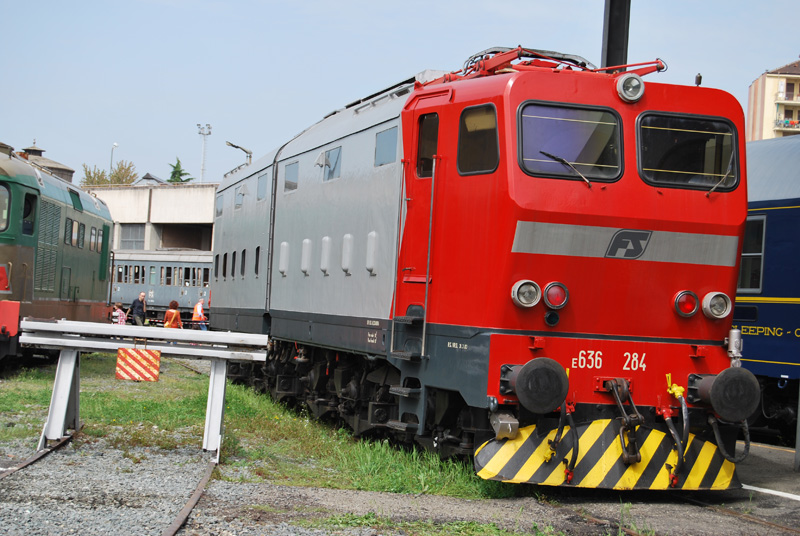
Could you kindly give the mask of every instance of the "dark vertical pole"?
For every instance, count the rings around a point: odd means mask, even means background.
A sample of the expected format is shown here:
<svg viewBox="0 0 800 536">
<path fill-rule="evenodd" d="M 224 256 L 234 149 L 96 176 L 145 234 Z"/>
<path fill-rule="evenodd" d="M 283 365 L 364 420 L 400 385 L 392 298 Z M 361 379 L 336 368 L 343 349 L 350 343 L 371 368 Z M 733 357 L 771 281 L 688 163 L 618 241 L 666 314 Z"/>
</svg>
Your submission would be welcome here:
<svg viewBox="0 0 800 536">
<path fill-rule="evenodd" d="M 630 0 L 605 0 L 604 24 L 601 67 L 623 65 L 627 63 L 627 55 L 630 19 Z"/>
</svg>

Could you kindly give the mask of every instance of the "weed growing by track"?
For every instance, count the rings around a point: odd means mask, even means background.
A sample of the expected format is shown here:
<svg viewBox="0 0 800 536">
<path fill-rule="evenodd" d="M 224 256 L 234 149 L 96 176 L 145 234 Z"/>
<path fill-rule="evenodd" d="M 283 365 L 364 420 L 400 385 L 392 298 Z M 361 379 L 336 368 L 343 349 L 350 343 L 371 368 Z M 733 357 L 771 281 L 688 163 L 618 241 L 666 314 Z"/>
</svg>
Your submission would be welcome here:
<svg viewBox="0 0 800 536">
<path fill-rule="evenodd" d="M 529 492 L 528 488 L 481 480 L 474 475 L 471 465 L 453 461 L 442 461 L 429 452 L 397 448 L 385 440 L 368 441 L 354 438 L 345 430 L 312 420 L 307 414 L 289 409 L 247 387 L 229 384 L 226 393 L 224 438 L 221 455 L 223 478 L 247 481 L 266 481 L 281 484 L 417 494 L 430 493 L 466 498 L 501 498 Z M 107 354 L 89 354 L 81 357 L 80 383 L 81 387 L 80 416 L 85 425 L 77 440 L 89 441 L 102 437 L 116 447 L 127 451 L 136 447 L 162 448 L 201 447 L 208 389 L 208 377 L 190 371 L 173 360 L 163 360 L 159 382 L 134 382 L 115 379 L 116 356 Z M 33 370 L 26 370 L 4 381 L 0 393 L 0 440 L 29 439 L 34 448 L 47 415 L 55 370 L 55 365 Z"/>
</svg>

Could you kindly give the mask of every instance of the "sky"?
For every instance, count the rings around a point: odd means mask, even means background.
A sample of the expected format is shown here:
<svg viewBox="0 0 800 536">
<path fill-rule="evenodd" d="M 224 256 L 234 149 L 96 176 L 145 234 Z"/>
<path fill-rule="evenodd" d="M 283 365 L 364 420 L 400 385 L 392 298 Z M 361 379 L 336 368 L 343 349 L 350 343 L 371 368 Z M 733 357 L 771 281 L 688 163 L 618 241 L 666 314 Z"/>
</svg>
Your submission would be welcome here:
<svg viewBox="0 0 800 536">
<path fill-rule="evenodd" d="M 121 160 L 135 164 L 137 173 L 167 179 L 177 158 L 196 181 L 220 182 L 225 173 L 245 162 L 245 152 L 226 146 L 226 141 L 251 150 L 255 160 L 335 110 L 429 68 L 456 72 L 471 54 L 496 46 L 536 48 L 580 55 L 596 65 L 601 65 L 604 0 L 405 1 L 359 0 L 320 1 L 224 0 L 39 0 L 35 2 L 0 0 L 4 23 L 0 38 L 6 72 L 0 78 L 0 99 L 4 112 L 0 124 L 0 141 L 20 150 L 36 142 L 47 157 L 75 169 L 75 183 L 83 178 L 83 165 L 105 169 Z M 796 12 L 797 0 L 632 0 L 628 60 L 629 64 L 663 58 L 669 70 L 649 75 L 644 80 L 692 85 L 697 73 L 703 74 L 703 86 L 722 89 L 734 95 L 746 111 L 748 86 L 763 73 L 795 61 L 800 53 L 800 40 L 788 21 Z M 202 136 L 196 124 L 211 125 L 210 135 Z"/>
</svg>

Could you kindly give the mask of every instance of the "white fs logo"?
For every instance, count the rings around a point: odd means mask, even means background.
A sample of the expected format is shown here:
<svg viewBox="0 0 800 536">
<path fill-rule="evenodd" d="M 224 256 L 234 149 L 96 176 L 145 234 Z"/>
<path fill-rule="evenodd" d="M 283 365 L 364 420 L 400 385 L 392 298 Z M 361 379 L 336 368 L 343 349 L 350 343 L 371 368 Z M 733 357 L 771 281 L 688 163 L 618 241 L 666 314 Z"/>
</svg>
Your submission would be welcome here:
<svg viewBox="0 0 800 536">
<path fill-rule="evenodd" d="M 636 259 L 642 256 L 649 242 L 653 231 L 624 229 L 616 232 L 613 237 L 607 250 L 605 257 L 609 258 L 632 259 Z"/>
</svg>

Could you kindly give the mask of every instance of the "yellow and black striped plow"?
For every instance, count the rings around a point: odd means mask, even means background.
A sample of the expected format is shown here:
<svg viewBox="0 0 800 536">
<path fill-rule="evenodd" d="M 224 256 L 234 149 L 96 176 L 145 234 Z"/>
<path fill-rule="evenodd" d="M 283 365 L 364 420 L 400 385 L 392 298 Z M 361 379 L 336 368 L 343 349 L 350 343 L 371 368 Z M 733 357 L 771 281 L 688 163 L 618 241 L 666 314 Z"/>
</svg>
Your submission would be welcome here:
<svg viewBox="0 0 800 536">
<path fill-rule="evenodd" d="M 555 438 L 556 428 L 538 431 L 535 425 L 521 428 L 515 439 L 490 440 L 479 447 L 474 456 L 475 469 L 480 478 L 515 483 L 529 483 L 547 485 L 628 490 L 647 489 L 720 490 L 741 487 L 733 463 L 724 459 L 716 444 L 696 438 L 695 434 L 690 434 L 683 465 L 679 473 L 673 477 L 679 455 L 668 430 L 641 426 L 636 429 L 636 443 L 641 454 L 641 463 L 625 464 L 622 459 L 623 449 L 618 435 L 621 424 L 618 420 L 605 419 L 577 425 L 578 455 L 570 483 L 565 470 L 573 455 L 574 434 L 568 433 L 569 427 L 565 428 L 561 441 L 553 456 L 548 441 Z"/>
</svg>

